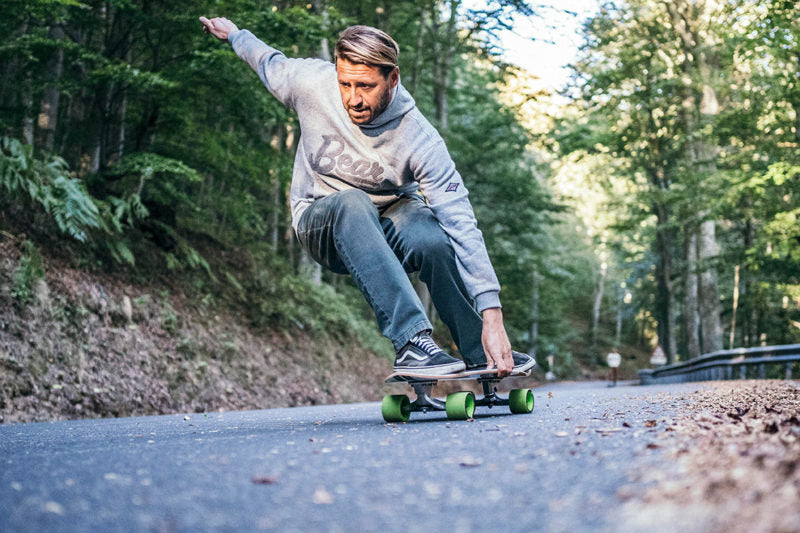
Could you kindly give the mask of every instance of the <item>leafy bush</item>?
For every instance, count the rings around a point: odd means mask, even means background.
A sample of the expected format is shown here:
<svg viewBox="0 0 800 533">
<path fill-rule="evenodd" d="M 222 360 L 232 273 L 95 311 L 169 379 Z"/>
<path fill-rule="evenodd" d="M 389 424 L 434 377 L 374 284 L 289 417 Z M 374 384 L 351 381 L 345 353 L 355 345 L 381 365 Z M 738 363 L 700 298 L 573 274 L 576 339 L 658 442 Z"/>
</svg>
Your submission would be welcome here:
<svg viewBox="0 0 800 533">
<path fill-rule="evenodd" d="M 242 279 L 238 279 L 236 284 L 244 290 L 238 293 L 245 298 L 251 322 L 255 327 L 285 329 L 298 328 L 316 336 L 347 342 L 355 342 L 378 355 L 389 357 L 393 355 L 391 344 L 379 333 L 373 318 L 365 316 L 366 306 L 360 294 L 343 294 L 327 284 L 317 285 L 308 277 L 293 274 L 288 263 L 266 247 L 255 247 L 251 252 L 250 263 L 242 272 Z"/>
<path fill-rule="evenodd" d="M 33 146 L 25 145 L 16 139 L 4 137 L 0 140 L 0 186 L 7 194 L 7 199 L 29 202 L 41 207 L 52 219 L 60 231 L 81 242 L 87 242 L 90 231 L 105 227 L 100 211 L 81 180 L 70 177 L 68 166 L 64 160 L 55 156 L 40 160 L 33 157 Z"/>
</svg>

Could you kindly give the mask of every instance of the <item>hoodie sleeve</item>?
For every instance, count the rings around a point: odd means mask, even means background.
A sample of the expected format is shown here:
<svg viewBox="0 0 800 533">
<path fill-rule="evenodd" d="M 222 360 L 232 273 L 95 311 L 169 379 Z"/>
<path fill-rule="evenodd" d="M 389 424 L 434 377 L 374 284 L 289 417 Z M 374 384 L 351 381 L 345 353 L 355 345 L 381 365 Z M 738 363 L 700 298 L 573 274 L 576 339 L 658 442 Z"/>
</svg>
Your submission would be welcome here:
<svg viewBox="0 0 800 533">
<path fill-rule="evenodd" d="M 283 104 L 291 109 L 295 109 L 295 98 L 298 88 L 298 79 L 303 78 L 297 74 L 308 60 L 287 58 L 282 52 L 268 45 L 256 37 L 249 30 L 243 29 L 229 33 L 228 39 L 237 55 L 251 66 L 268 90 Z"/>
<path fill-rule="evenodd" d="M 490 260 L 481 232 L 478 228 L 472 207 L 468 198 L 468 192 L 443 141 L 439 138 L 430 143 L 430 148 L 418 157 L 412 168 L 421 190 L 438 221 L 449 237 L 454 248 L 460 274 L 479 312 L 488 308 L 501 307 L 499 296 L 500 286 Z"/>
</svg>

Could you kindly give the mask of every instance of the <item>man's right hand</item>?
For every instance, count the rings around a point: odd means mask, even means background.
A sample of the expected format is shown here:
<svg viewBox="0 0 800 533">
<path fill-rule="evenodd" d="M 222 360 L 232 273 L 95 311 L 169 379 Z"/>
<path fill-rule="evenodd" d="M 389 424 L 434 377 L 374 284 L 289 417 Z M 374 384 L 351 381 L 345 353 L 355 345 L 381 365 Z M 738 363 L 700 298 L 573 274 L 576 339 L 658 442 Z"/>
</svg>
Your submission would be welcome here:
<svg viewBox="0 0 800 533">
<path fill-rule="evenodd" d="M 209 19 L 200 15 L 199 19 L 202 23 L 204 32 L 212 35 L 222 41 L 227 41 L 230 33 L 238 30 L 238 27 L 232 22 L 226 18 L 222 17 L 214 18 L 209 20 Z"/>
</svg>

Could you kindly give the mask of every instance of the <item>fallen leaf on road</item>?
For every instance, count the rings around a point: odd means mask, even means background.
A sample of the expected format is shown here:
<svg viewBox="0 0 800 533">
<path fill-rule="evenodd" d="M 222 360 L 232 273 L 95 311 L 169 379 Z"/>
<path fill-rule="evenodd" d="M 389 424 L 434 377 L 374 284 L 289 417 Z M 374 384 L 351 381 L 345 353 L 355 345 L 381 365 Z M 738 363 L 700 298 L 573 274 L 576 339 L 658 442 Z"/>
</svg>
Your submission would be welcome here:
<svg viewBox="0 0 800 533">
<path fill-rule="evenodd" d="M 475 458 L 471 456 L 465 456 L 460 460 L 459 465 L 465 467 L 476 467 L 482 465 L 482 460 L 478 458 Z"/>
<path fill-rule="evenodd" d="M 657 421 L 655 420 L 645 420 L 644 423 L 645 427 L 654 427 L 657 425 Z"/>
<path fill-rule="evenodd" d="M 278 479 L 277 476 L 254 476 L 251 481 L 255 484 L 272 484 L 276 483 Z"/>
<path fill-rule="evenodd" d="M 604 434 L 614 433 L 622 431 L 622 429 L 620 428 L 597 428 L 595 431 L 599 433 Z"/>
<path fill-rule="evenodd" d="M 64 507 L 57 502 L 53 501 L 49 501 L 44 504 L 44 511 L 50 513 L 60 515 L 64 515 Z"/>
<path fill-rule="evenodd" d="M 323 488 L 318 488 L 315 492 L 313 496 L 312 502 L 315 504 L 320 504 L 327 505 L 333 503 L 333 498 L 331 494 Z"/>
</svg>

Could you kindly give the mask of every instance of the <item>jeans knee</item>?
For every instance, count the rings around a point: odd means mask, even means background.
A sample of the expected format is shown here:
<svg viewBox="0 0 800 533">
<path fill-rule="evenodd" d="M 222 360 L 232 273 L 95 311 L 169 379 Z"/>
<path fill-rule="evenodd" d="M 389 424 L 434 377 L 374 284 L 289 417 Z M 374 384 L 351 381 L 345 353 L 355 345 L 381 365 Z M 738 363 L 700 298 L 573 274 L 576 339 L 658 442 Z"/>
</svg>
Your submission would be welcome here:
<svg viewBox="0 0 800 533">
<path fill-rule="evenodd" d="M 416 236 L 414 245 L 415 251 L 425 257 L 445 257 L 453 255 L 452 244 L 448 236 L 442 228 L 436 223 L 427 227 L 424 231 L 419 232 Z"/>
<path fill-rule="evenodd" d="M 330 197 L 336 201 L 337 205 L 340 209 L 347 209 L 369 207 L 373 206 L 372 202 L 367 193 L 359 189 L 347 189 L 330 194 Z"/>
<path fill-rule="evenodd" d="M 364 191 L 356 189 L 350 189 L 332 193 L 331 200 L 335 202 L 337 214 L 347 216 L 353 214 L 375 213 L 377 216 L 377 210 L 368 195 Z"/>
</svg>

